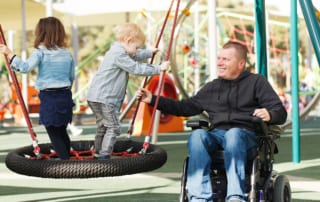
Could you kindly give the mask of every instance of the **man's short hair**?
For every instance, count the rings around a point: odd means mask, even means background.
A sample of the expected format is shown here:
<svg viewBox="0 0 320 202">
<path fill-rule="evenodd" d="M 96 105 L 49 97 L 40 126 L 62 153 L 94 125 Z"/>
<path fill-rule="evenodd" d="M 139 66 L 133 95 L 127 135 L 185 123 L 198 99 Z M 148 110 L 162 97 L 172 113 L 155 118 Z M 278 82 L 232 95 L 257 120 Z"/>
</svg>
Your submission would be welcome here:
<svg viewBox="0 0 320 202">
<path fill-rule="evenodd" d="M 239 59 L 245 59 L 246 61 L 247 57 L 247 53 L 248 51 L 246 46 L 241 44 L 238 42 L 232 41 L 231 41 L 227 42 L 227 43 L 223 45 L 223 49 L 233 48 L 236 49 L 237 53 L 238 53 Z"/>
</svg>

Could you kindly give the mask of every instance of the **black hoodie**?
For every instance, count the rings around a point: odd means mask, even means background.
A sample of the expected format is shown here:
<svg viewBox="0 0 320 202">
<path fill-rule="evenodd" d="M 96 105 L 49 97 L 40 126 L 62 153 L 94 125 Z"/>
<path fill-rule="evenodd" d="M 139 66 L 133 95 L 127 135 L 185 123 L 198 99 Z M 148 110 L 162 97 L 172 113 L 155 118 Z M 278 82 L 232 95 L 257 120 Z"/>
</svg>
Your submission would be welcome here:
<svg viewBox="0 0 320 202">
<path fill-rule="evenodd" d="M 179 101 L 168 98 L 160 97 L 157 108 L 164 113 L 172 114 L 178 116 L 191 116 L 199 114 L 206 110 L 209 116 L 209 120 L 211 124 L 211 128 L 228 129 L 235 127 L 244 128 L 252 130 L 255 130 L 255 124 L 249 121 L 255 109 L 260 108 L 266 108 L 270 115 L 271 119 L 268 124 L 282 124 L 286 121 L 287 113 L 275 91 L 264 76 L 244 71 L 236 80 L 226 80 L 219 78 L 208 83 L 193 97 Z M 156 97 L 154 95 L 150 104 L 154 106 Z"/>
</svg>

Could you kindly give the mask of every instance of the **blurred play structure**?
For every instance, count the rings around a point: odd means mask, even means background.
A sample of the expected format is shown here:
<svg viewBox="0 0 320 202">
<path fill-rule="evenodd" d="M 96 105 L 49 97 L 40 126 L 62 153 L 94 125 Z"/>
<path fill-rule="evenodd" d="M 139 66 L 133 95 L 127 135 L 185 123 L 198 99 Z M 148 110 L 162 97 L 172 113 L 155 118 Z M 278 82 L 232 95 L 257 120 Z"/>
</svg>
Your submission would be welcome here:
<svg viewBox="0 0 320 202">
<path fill-rule="evenodd" d="M 320 75 L 317 61 L 319 57 L 319 32 L 316 28 L 319 23 L 320 16 L 319 9 L 313 5 L 314 1 L 299 0 L 299 4 L 303 15 L 299 15 L 295 24 L 302 27 L 295 32 L 299 36 L 300 50 L 292 50 L 291 42 L 294 37 L 291 32 L 292 22 L 297 9 L 293 7 L 291 15 L 265 9 L 264 1 L 258 0 L 248 7 L 242 6 L 236 8 L 220 7 L 215 7 L 213 1 L 201 1 L 192 0 L 181 2 L 181 8 L 178 16 L 174 40 L 170 58 L 171 66 L 170 74 L 172 81 L 171 87 L 175 89 L 178 99 L 185 98 L 193 95 L 206 82 L 215 77 L 215 54 L 221 45 L 230 39 L 242 43 L 248 47 L 249 56 L 247 65 L 250 71 L 265 74 L 283 99 L 290 114 L 296 102 L 300 104 L 299 118 L 306 117 L 317 105 L 320 97 L 318 86 L 315 82 Z M 93 62 L 97 62 L 107 49 L 113 40 L 112 35 L 97 47 L 94 47 L 88 55 L 77 64 L 77 76 L 82 78 L 87 77 L 84 82 L 79 81 L 74 89 L 74 98 L 76 105 L 74 111 L 75 115 L 89 114 L 85 97 L 90 78 L 90 72 L 95 71 L 87 68 Z M 137 9 L 125 15 L 125 20 L 135 22 L 145 28 L 147 37 L 147 44 L 153 44 L 164 18 L 163 11 L 159 6 L 159 10 L 155 10 L 144 8 L 139 11 Z M 120 120 L 126 121 L 131 119 L 136 106 L 135 92 L 141 85 L 143 78 L 130 76 L 126 99 L 121 111 Z M 147 109 L 143 109 L 139 114 L 138 122 L 142 122 L 139 132 L 143 131 L 144 126 L 148 121 Z M 160 48 L 168 47 L 170 31 L 166 31 L 160 43 Z M 36 96 L 33 94 L 27 98 L 30 99 L 30 112 L 36 110 Z M 11 98 L 8 103 L 1 106 L 0 117 L 4 117 L 4 110 L 10 109 Z M 292 70 L 293 60 L 289 58 L 298 58 L 298 72 Z M 77 26 L 72 25 L 72 38 L 77 36 Z M 80 25 L 84 17 L 73 16 Z M 168 19 L 168 26 L 173 24 L 172 12 Z M 300 91 L 297 101 L 292 100 L 296 91 Z M 154 63 L 159 63 L 164 57 L 158 55 Z M 285 127 L 290 127 L 292 123 L 289 115 L 289 120 Z M 298 73 L 299 81 L 291 81 Z M 172 128 L 163 126 L 160 120 L 158 128 Z M 255 32 L 259 32 L 258 37 L 254 38 Z M 93 17 L 88 15 L 86 22 Z M 306 84 L 308 88 L 303 87 L 302 81 Z M 262 15 L 254 15 L 258 12 L 262 12 Z M 291 55 L 294 51 L 298 56 Z M 79 48 L 73 44 L 73 49 Z M 316 74 L 315 78 L 310 76 Z"/>
<path fill-rule="evenodd" d="M 214 65 L 207 67 L 209 63 L 213 65 L 210 50 L 202 47 L 209 47 L 216 40 L 210 40 L 210 36 L 214 38 L 218 38 L 219 44 L 228 40 L 235 40 L 242 43 L 247 46 L 249 51 L 248 66 L 250 70 L 266 76 L 271 82 L 274 88 L 278 90 L 279 96 L 285 94 L 288 98 L 289 103 L 283 103 L 288 105 L 289 119 L 283 128 L 292 127 L 293 143 L 293 162 L 300 162 L 300 142 L 299 135 L 300 131 L 299 122 L 300 118 L 304 118 L 307 114 L 319 104 L 320 95 L 318 82 L 319 78 L 320 48 L 319 8 L 314 7 L 313 1 L 300 0 L 299 3 L 303 16 L 298 18 L 297 9 L 297 1 L 291 1 L 290 16 L 272 15 L 272 12 L 266 13 L 264 0 L 258 0 L 254 2 L 254 15 L 245 13 L 246 9 L 232 10 L 231 13 L 229 9 L 222 10 L 214 9 L 194 9 L 199 15 L 194 14 L 197 20 L 190 18 L 190 12 L 182 12 L 177 24 L 179 28 L 174 43 L 177 51 L 172 52 L 171 62 L 174 76 L 177 85 L 183 97 L 189 97 L 195 93 L 203 81 L 212 76 L 210 69 L 216 66 Z M 216 21 L 219 32 L 215 28 L 210 31 L 210 27 L 203 21 L 209 21 L 208 16 L 217 16 Z M 190 0 L 185 10 L 191 10 L 194 5 L 198 6 L 197 1 Z M 301 102 L 306 96 L 306 94 L 311 95 L 311 99 L 306 104 Z M 309 75 L 317 75 L 312 78 L 302 74 L 303 71 L 307 71 Z M 191 66 L 191 76 L 188 77 L 186 69 Z M 179 52 L 179 47 L 185 47 L 187 43 L 192 47 L 184 48 Z M 301 86 L 307 86 L 307 90 L 301 90 Z M 305 27 L 305 29 L 298 29 L 298 26 Z M 303 80 L 308 83 L 300 84 Z M 201 75 L 202 68 L 205 73 Z M 193 80 L 195 85 L 190 85 Z M 188 19 L 190 24 L 186 26 Z M 184 82 L 180 81 L 182 77 Z M 215 33 L 219 33 L 217 37 Z"/>
<path fill-rule="evenodd" d="M 14 118 L 14 123 L 18 125 L 25 125 L 25 122 L 21 107 L 17 98 L 16 90 L 15 89 L 11 81 L 9 85 L 10 87 L 11 96 L 7 102 L 3 103 L 0 109 L 0 122 L 3 122 L 5 118 L 5 115 L 8 114 L 12 115 Z M 28 96 L 27 100 L 28 106 L 27 106 L 29 113 L 37 113 L 39 112 L 40 100 L 38 96 L 38 91 L 32 86 L 28 86 Z M 22 87 L 21 81 L 19 84 L 21 89 Z"/>
</svg>

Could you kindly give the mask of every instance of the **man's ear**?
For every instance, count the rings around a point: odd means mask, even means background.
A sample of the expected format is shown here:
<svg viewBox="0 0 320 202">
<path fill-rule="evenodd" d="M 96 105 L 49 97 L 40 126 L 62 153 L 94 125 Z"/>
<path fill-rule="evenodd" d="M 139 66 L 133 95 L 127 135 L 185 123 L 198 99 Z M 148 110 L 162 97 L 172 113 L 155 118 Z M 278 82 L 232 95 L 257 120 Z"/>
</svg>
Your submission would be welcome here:
<svg viewBox="0 0 320 202">
<path fill-rule="evenodd" d="M 245 59 L 241 59 L 239 62 L 239 67 L 240 69 L 244 69 L 246 64 L 246 60 Z"/>
</svg>

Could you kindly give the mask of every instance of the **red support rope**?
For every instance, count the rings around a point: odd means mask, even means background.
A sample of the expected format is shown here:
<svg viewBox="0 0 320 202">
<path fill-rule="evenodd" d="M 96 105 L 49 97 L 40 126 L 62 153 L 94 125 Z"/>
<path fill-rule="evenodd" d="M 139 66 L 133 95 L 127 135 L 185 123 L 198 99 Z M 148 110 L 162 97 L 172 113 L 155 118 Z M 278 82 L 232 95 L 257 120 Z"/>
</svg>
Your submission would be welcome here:
<svg viewBox="0 0 320 202">
<path fill-rule="evenodd" d="M 155 48 L 158 48 L 159 44 L 161 39 L 170 14 L 173 4 L 174 0 L 172 0 L 169 8 L 166 14 L 166 16 L 163 24 L 159 34 L 158 38 L 156 42 Z M 130 137 L 132 134 L 135 121 L 137 114 L 138 111 L 140 106 L 141 101 L 141 97 L 138 101 L 137 106 L 135 111 L 130 125 L 127 132 L 127 137 Z M 146 85 L 148 80 L 148 77 L 145 77 L 144 81 L 142 85 L 143 89 Z M 155 54 L 154 53 L 151 59 L 150 64 L 152 64 L 155 56 Z"/>
<path fill-rule="evenodd" d="M 166 72 L 164 71 L 160 73 L 159 85 L 157 95 L 154 107 L 152 113 L 151 122 L 149 126 L 148 132 L 143 145 L 143 150 L 142 148 L 141 153 L 146 153 L 147 148 L 149 147 L 150 137 L 151 132 L 153 128 L 155 116 L 159 100 L 162 90 L 164 82 L 164 76 Z M 176 10 L 175 13 L 174 20 L 172 25 L 172 29 L 170 39 L 169 45 L 166 56 L 165 61 L 168 61 L 170 57 L 173 39 L 176 25 L 177 18 L 179 10 L 180 0 L 177 0 Z"/>
<path fill-rule="evenodd" d="M 27 109 L 23 99 L 20 87 L 15 73 L 10 67 L 10 65 L 8 57 L 5 55 L 4 54 L 7 69 L 12 79 L 16 92 L 19 102 L 27 124 L 30 135 L 31 136 L 34 150 L 34 154 L 38 157 L 40 154 L 40 148 L 38 145 L 37 137 L 33 129 Z M 0 25 L 0 43 L 6 45 L 6 42 L 1 24 Z"/>
</svg>

